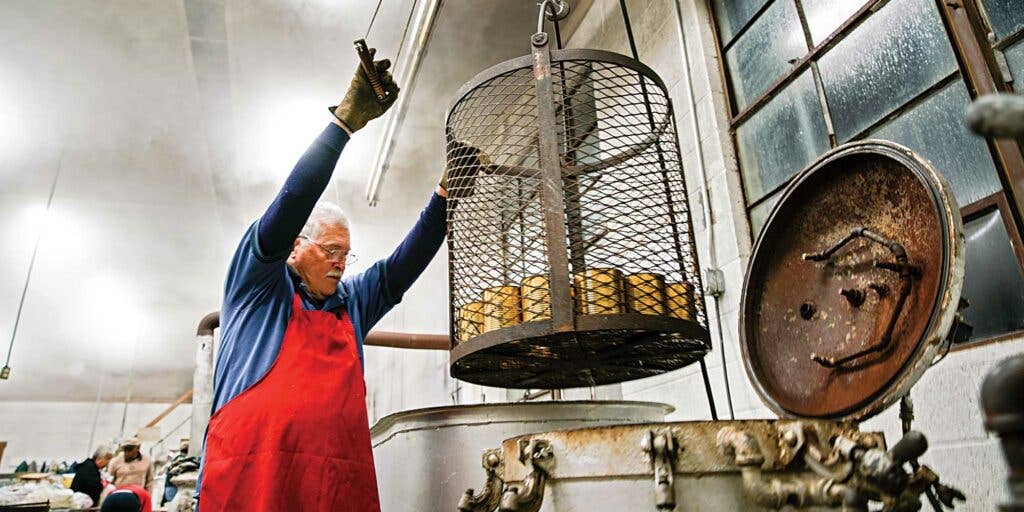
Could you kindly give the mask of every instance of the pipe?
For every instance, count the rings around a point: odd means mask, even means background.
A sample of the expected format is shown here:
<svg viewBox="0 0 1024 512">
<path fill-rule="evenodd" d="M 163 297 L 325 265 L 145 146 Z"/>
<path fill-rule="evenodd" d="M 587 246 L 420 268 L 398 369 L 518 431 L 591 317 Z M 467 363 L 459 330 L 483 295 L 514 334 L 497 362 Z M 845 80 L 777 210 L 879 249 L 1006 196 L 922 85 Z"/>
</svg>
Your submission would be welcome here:
<svg viewBox="0 0 1024 512">
<path fill-rule="evenodd" d="M 449 336 L 444 334 L 433 334 L 411 333 L 376 331 L 372 331 L 364 338 L 364 345 L 369 346 L 424 350 L 442 350 L 447 351 L 451 349 L 451 342 Z"/>
<path fill-rule="evenodd" d="M 1004 138 L 1024 138 L 1024 95 L 1005 94 L 990 94 L 980 97 L 971 104 L 965 117 L 965 122 L 970 129 L 977 134 L 987 137 Z"/>
<path fill-rule="evenodd" d="M 701 133 L 697 118 L 697 106 L 694 94 L 681 7 L 678 1 L 674 1 L 678 36 L 682 59 L 684 76 L 682 82 L 685 95 L 690 111 L 690 122 L 694 137 L 694 146 L 697 158 L 697 165 L 701 186 L 702 213 L 705 227 L 708 259 L 705 266 L 709 271 L 718 269 L 717 257 L 714 242 L 714 235 L 712 213 L 708 188 L 708 183 L 701 141 Z M 721 309 L 720 298 L 722 290 L 711 290 L 715 308 L 716 336 L 720 350 L 727 404 L 729 408 L 730 419 L 735 419 L 729 379 L 724 348 L 724 341 L 720 313 Z"/>
<path fill-rule="evenodd" d="M 842 503 L 844 496 L 849 492 L 849 488 L 836 482 L 832 478 L 816 477 L 808 478 L 797 475 L 785 480 L 765 475 L 762 468 L 765 458 L 759 442 L 752 434 L 733 426 L 726 426 L 717 432 L 716 445 L 722 454 L 730 458 L 740 469 L 745 493 L 748 498 L 764 508 L 778 509 L 788 505 L 800 508 L 807 506 L 837 506 Z"/>
<path fill-rule="evenodd" d="M 214 311 L 203 317 L 200 322 L 197 329 L 197 336 L 211 336 L 214 334 L 214 330 L 220 326 L 220 311 Z"/>
<path fill-rule="evenodd" d="M 202 453 L 207 425 L 211 416 L 213 399 L 214 347 L 214 331 L 220 324 L 220 311 L 215 311 L 204 316 L 199 323 L 197 330 L 196 364 L 193 376 L 192 411 L 192 419 L 190 431 L 189 456 L 198 456 Z"/>
<path fill-rule="evenodd" d="M 371 207 L 376 205 L 396 137 L 398 127 L 402 124 L 413 90 L 413 85 L 423 59 L 428 41 L 443 0 L 428 0 L 421 5 L 414 23 L 415 36 L 409 43 L 411 52 L 403 52 L 401 47 L 398 52 L 409 54 L 408 63 L 396 62 L 395 68 L 404 70 L 397 83 L 402 91 L 385 122 L 383 131 L 377 145 L 377 150 L 366 191 L 366 197 Z"/>
</svg>

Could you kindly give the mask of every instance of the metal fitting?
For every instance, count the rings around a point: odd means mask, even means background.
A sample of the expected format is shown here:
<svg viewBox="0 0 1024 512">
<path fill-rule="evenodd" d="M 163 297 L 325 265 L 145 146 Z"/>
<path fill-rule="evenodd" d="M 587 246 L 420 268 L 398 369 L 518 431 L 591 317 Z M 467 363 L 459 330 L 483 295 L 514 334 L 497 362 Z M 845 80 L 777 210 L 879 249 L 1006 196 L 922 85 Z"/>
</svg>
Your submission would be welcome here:
<svg viewBox="0 0 1024 512">
<path fill-rule="evenodd" d="M 654 472 L 655 496 L 655 505 L 658 510 L 675 510 L 674 465 L 679 449 L 678 442 L 674 432 L 670 429 L 649 430 L 641 442 L 641 449 L 651 457 L 651 462 Z"/>
<path fill-rule="evenodd" d="M 474 494 L 474 488 L 467 489 L 459 501 L 457 508 L 459 512 L 492 512 L 498 507 L 504 482 L 500 475 L 502 463 L 501 453 L 499 449 L 484 450 L 482 457 L 482 465 L 486 474 L 486 481 L 482 491 L 479 495 Z"/>
<path fill-rule="evenodd" d="M 519 440 L 519 459 L 525 466 L 532 469 L 521 485 L 513 485 L 506 488 L 500 499 L 500 512 L 538 512 L 543 503 L 544 489 L 548 475 L 553 467 L 554 461 L 553 451 L 548 441 L 540 439 Z"/>
</svg>

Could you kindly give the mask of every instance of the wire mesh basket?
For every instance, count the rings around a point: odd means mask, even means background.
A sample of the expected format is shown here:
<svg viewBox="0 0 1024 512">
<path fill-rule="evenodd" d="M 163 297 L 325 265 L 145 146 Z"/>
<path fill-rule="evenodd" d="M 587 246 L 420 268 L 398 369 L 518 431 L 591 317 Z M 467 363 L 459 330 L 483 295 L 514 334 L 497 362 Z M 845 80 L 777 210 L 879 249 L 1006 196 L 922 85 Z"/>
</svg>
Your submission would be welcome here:
<svg viewBox="0 0 1024 512">
<path fill-rule="evenodd" d="M 449 179 L 448 233 L 453 377 L 484 385 L 514 388 L 566 388 L 612 383 L 664 373 L 695 362 L 710 349 L 703 295 L 671 105 L 664 83 L 649 67 L 622 55 L 594 50 L 553 50 L 535 45 L 533 54 L 504 62 L 483 72 L 461 88 L 446 118 Z"/>
</svg>

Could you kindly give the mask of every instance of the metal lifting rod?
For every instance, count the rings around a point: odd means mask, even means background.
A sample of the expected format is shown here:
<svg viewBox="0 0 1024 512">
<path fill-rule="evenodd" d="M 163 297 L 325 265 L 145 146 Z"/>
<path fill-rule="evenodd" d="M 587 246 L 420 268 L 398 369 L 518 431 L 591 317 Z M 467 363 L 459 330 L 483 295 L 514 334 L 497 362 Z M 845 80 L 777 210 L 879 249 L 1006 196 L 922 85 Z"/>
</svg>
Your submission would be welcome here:
<svg viewBox="0 0 1024 512">
<path fill-rule="evenodd" d="M 706 363 L 702 356 L 699 361 L 712 420 L 717 421 L 718 417 L 717 409 Z M 619 0 L 620 8 L 622 14 L 626 32 L 633 59 L 639 62 L 639 56 L 625 0 Z M 669 211 L 674 237 L 675 247 L 678 252 L 677 256 L 682 266 L 683 259 L 679 244 L 679 235 L 675 218 L 675 213 L 670 201 Z M 638 76 L 645 103 L 650 124 L 653 130 L 655 125 L 653 113 L 647 98 L 648 94 L 643 76 Z M 660 142 L 656 142 L 659 163 L 663 176 L 668 174 Z M 666 175 L 664 180 L 667 196 L 671 198 L 671 192 L 668 188 L 668 180 Z M 731 406 L 731 393 L 727 383 L 726 388 L 727 398 Z M 723 372 L 727 371 L 723 359 Z M 719 348 L 724 351 L 724 346 Z M 710 224 L 707 229 L 711 229 Z M 685 271 L 681 272 L 685 276 Z"/>
</svg>

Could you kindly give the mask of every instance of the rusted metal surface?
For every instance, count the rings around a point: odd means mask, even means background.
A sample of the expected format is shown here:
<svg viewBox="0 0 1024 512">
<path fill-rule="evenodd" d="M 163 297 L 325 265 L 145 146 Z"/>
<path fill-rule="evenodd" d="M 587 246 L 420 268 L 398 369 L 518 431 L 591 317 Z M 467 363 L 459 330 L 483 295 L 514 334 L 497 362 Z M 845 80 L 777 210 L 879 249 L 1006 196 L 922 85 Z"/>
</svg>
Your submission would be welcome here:
<svg viewBox="0 0 1024 512">
<path fill-rule="evenodd" d="M 906 462 L 923 454 L 928 444 L 922 433 L 909 432 L 889 450 L 881 433 L 861 432 L 851 423 L 822 420 L 742 420 L 659 423 L 611 426 L 530 434 L 505 440 L 502 445 L 506 491 L 536 484 L 541 475 L 548 490 L 544 505 L 529 509 L 544 512 L 564 512 L 582 510 L 823 510 L 866 511 L 880 504 L 883 510 L 902 511 L 918 510 L 925 489 L 939 489 L 945 505 L 964 497 L 956 489 L 940 484 L 938 475 L 924 465 L 908 469 Z M 543 446 L 543 473 L 538 475 L 536 460 L 523 456 Z"/>
<path fill-rule="evenodd" d="M 788 416 L 860 419 L 886 407 L 907 391 L 928 366 L 947 333 L 955 313 L 962 284 L 964 259 L 963 234 L 957 207 L 946 183 L 929 164 L 902 146 L 877 140 L 837 147 L 800 174 L 786 188 L 756 244 L 746 277 L 741 310 L 741 343 L 747 370 L 759 394 L 775 412 Z M 862 227 L 901 247 L 907 264 L 900 268 L 901 255 L 877 240 L 855 236 L 823 261 L 806 261 L 803 255 L 820 254 Z M 855 358 L 832 357 L 831 366 L 813 358 L 817 354 L 837 355 L 854 354 Z M 856 305 L 843 290 L 857 290 L 863 301 Z"/>
<path fill-rule="evenodd" d="M 736 420 L 732 421 L 702 421 L 623 425 L 530 434 L 505 440 L 502 445 L 503 457 L 506 462 L 505 481 L 521 481 L 526 475 L 526 468 L 515 462 L 520 441 L 537 438 L 546 440 L 551 446 L 557 460 L 551 473 L 552 478 L 590 478 L 612 476 L 653 476 L 654 472 L 649 456 L 641 449 L 651 430 L 660 431 L 667 429 L 673 433 L 680 448 L 675 458 L 674 469 L 676 474 L 736 473 L 738 465 L 728 457 L 723 457 L 716 447 L 718 432 L 729 425 L 745 431 L 759 439 L 764 459 L 763 468 L 780 470 L 789 463 L 780 458 L 782 433 L 786 425 L 801 424 L 812 430 L 816 438 L 825 441 L 842 433 L 856 432 L 856 428 L 851 424 L 824 420 Z M 870 433 L 884 446 L 880 436 Z"/>
<path fill-rule="evenodd" d="M 519 388 L 552 388 L 590 386 L 651 376 L 692 364 L 710 349 L 702 288 L 671 105 L 665 83 L 648 67 L 623 55 L 591 50 L 549 50 L 547 37 L 534 37 L 532 55 L 502 63 L 478 75 L 460 90 L 445 119 L 449 148 L 473 146 L 484 163 L 468 171 L 459 151 L 449 151 L 450 176 L 475 173 L 464 191 L 450 190 L 459 199 L 448 203 L 448 232 L 453 348 L 450 356 L 452 377 L 489 386 Z M 520 316 L 504 315 L 518 299 Z M 625 275 L 634 277 L 627 301 Z M 488 307 L 496 298 L 494 290 L 504 290 L 497 306 Z M 472 305 L 483 301 L 482 321 Z"/>
</svg>

